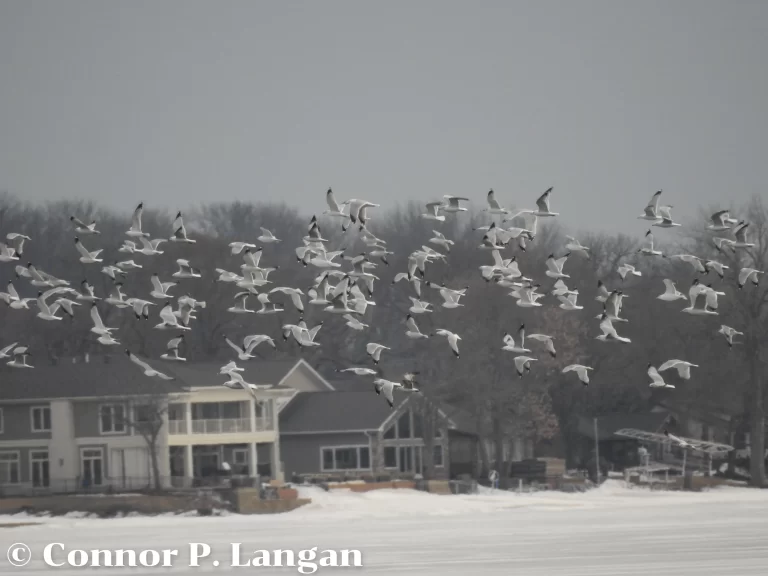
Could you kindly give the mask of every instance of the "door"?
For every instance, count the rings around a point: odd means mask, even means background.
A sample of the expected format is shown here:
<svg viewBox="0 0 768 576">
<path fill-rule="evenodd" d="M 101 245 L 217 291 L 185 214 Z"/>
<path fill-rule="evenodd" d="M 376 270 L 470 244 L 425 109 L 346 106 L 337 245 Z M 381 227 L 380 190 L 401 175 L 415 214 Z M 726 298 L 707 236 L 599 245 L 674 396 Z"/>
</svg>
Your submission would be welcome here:
<svg viewBox="0 0 768 576">
<path fill-rule="evenodd" d="M 48 451 L 33 451 L 30 453 L 31 465 L 31 474 L 33 487 L 38 488 L 46 488 L 50 486 Z"/>
<path fill-rule="evenodd" d="M 232 450 L 232 456 L 233 460 L 232 465 L 232 469 L 235 474 L 249 475 L 249 465 L 248 461 L 249 457 L 249 451 L 245 448 L 237 448 Z"/>
<path fill-rule="evenodd" d="M 82 449 L 81 454 L 81 459 L 82 481 L 83 487 L 102 486 L 104 482 L 103 454 L 101 449 Z"/>
</svg>

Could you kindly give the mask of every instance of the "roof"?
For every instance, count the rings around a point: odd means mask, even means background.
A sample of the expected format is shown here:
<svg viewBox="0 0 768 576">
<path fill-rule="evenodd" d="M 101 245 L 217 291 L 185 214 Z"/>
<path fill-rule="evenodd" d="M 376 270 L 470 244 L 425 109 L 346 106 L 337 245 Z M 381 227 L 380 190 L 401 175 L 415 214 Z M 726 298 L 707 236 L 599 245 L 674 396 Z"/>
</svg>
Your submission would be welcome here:
<svg viewBox="0 0 768 576">
<path fill-rule="evenodd" d="M 0 370 L 0 401 L 11 400 L 101 397 L 140 396 L 177 393 L 185 391 L 186 385 L 182 380 L 168 381 L 146 377 L 138 366 L 134 365 L 123 353 L 107 357 L 79 363 L 61 361 L 54 365 L 38 365 L 31 369 L 16 369 L 3 366 Z M 153 367 L 170 375 L 175 375 L 174 367 L 163 361 L 150 361 Z M 34 357 L 30 363 L 34 364 Z"/>
<path fill-rule="evenodd" d="M 670 416 L 669 412 L 664 411 L 660 412 L 650 412 L 630 414 L 612 413 L 597 416 L 598 430 L 598 440 L 620 439 L 613 434 L 620 429 L 629 428 L 652 432 L 658 432 Z M 589 417 L 579 416 L 578 423 L 578 432 L 582 435 L 595 440 L 593 418 Z"/>
<path fill-rule="evenodd" d="M 180 393 L 192 388 L 217 386 L 227 379 L 219 373 L 221 363 L 175 363 L 153 359 L 148 360 L 151 366 L 162 372 L 177 378 L 174 382 L 145 377 L 140 368 L 132 363 L 123 353 L 113 355 L 91 357 L 88 362 L 76 362 L 61 360 L 55 365 L 37 365 L 32 369 L 12 369 L 4 366 L 0 367 L 0 400 L 36 400 L 40 399 L 139 396 Z M 272 384 L 278 389 L 289 389 L 277 385 L 297 364 L 296 360 L 258 361 L 241 363 L 243 380 L 256 384 Z"/>
<path fill-rule="evenodd" d="M 375 394 L 371 386 L 354 391 L 299 392 L 290 402 L 280 414 L 280 434 L 314 433 L 361 430 L 377 430 L 393 411 L 381 396 Z M 395 395 L 396 408 L 408 398 L 403 395 Z"/>
</svg>

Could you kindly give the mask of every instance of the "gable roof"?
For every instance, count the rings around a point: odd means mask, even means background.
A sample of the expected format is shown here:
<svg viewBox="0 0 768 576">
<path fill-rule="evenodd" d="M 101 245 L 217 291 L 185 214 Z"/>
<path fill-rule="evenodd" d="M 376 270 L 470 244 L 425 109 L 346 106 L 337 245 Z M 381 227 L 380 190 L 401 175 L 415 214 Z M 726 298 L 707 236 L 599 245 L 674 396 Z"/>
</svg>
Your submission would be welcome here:
<svg viewBox="0 0 768 576">
<path fill-rule="evenodd" d="M 335 390 L 334 386 L 330 383 L 314 368 L 303 358 L 299 358 L 297 361 L 293 361 L 292 365 L 282 378 L 276 383 L 282 386 L 292 373 L 299 368 L 302 367 L 306 368 L 311 374 L 317 378 L 324 388 L 331 391 Z"/>
<path fill-rule="evenodd" d="M 351 391 L 303 392 L 297 393 L 280 414 L 280 434 L 317 433 L 347 431 L 372 431 L 378 429 L 381 425 L 393 412 L 384 399 L 376 394 L 370 389 Z M 398 401 L 396 397 L 395 411 L 408 398 L 404 396 Z"/>
<path fill-rule="evenodd" d="M 614 435 L 616 431 L 625 428 L 637 429 L 649 432 L 658 432 L 670 416 L 670 412 L 664 411 L 629 414 L 611 413 L 597 416 L 598 430 L 598 440 L 620 439 Z M 593 417 L 578 416 L 578 432 L 590 439 L 595 440 Z"/>
</svg>

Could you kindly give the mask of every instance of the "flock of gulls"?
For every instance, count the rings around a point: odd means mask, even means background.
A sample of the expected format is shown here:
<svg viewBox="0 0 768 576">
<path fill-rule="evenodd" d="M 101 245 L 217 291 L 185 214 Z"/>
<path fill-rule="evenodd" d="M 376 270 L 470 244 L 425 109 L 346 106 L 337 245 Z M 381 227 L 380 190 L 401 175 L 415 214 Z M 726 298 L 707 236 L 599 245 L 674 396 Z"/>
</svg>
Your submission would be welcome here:
<svg viewBox="0 0 768 576">
<path fill-rule="evenodd" d="M 267 289 L 269 275 L 278 268 L 263 265 L 262 256 L 265 246 L 283 241 L 264 227 L 254 243 L 242 241 L 229 243 L 231 254 L 243 256 L 239 273 L 217 268 L 215 281 L 234 284 L 237 288 L 229 314 L 282 314 L 289 302 L 302 315 L 297 323 L 282 325 L 282 337 L 304 348 L 321 346 L 317 339 L 323 322 L 311 328 L 303 321 L 304 306 L 317 306 L 329 314 L 342 316 L 350 330 L 362 331 L 370 326 L 363 321 L 368 307 L 377 304 L 373 299 L 376 259 L 389 266 L 387 244 L 369 229 L 369 212 L 380 205 L 356 198 L 337 203 L 331 188 L 326 193 L 328 208 L 322 215 L 340 223 L 343 234 L 357 234 L 367 248 L 360 255 L 350 256 L 343 250 L 329 250 L 316 216 L 311 218 L 302 241 L 295 251 L 298 265 L 317 268 L 319 273 L 306 295 L 300 288 L 281 286 Z M 176 297 L 173 293 L 180 280 L 196 280 L 203 276 L 188 259 L 176 259 L 177 271 L 155 271 L 147 298 L 125 296 L 122 280 L 134 269 L 147 267 L 131 259 L 104 266 L 98 249 L 93 246 L 100 233 L 95 221 L 88 224 L 71 215 L 75 248 L 83 264 L 103 265 L 101 271 L 113 280 L 111 294 L 98 297 L 86 279 L 79 290 L 30 263 L 15 266 L 17 280 L 24 279 L 39 290 L 37 298 L 21 298 L 12 280 L 0 297 L 10 309 L 24 311 L 36 304 L 38 319 L 58 322 L 66 316 L 73 317 L 78 306 L 89 305 L 93 334 L 102 346 L 117 346 L 116 328 L 105 326 L 98 307 L 103 305 L 132 310 L 137 319 L 149 319 L 151 307 L 159 306 L 159 322 L 153 328 L 175 332 L 159 359 L 171 362 L 187 361 L 181 354 L 186 332 L 192 329 L 196 310 L 207 305 L 187 295 Z M 551 187 L 536 200 L 536 208 L 513 211 L 503 208 L 492 190 L 488 192 L 484 211 L 492 222 L 473 230 L 484 232 L 478 250 L 489 252 L 491 262 L 478 267 L 483 278 L 509 290 L 519 308 L 542 307 L 541 285 L 521 272 L 515 256 L 506 259 L 501 255 L 514 244 L 522 251 L 535 239 L 538 219 L 558 217 L 550 208 Z M 412 304 L 405 320 L 405 337 L 415 340 L 433 337 L 444 338 L 452 354 L 459 359 L 461 335 L 441 327 L 424 334 L 416 317 L 434 312 L 433 304 L 422 296 L 422 286 L 435 290 L 442 299 L 441 307 L 449 310 L 461 307 L 467 288 L 456 289 L 425 279 L 426 265 L 447 258 L 454 242 L 436 229 L 428 242 L 442 250 L 423 245 L 408 256 L 408 269 L 396 274 L 392 283 L 406 282 Z M 655 248 L 652 228 L 673 228 L 681 225 L 671 217 L 672 206 L 660 205 L 661 191 L 655 193 L 639 218 L 651 223 L 637 256 L 685 261 L 699 274 L 714 272 L 724 280 L 729 266 L 689 254 L 667 255 Z M 132 223 L 118 252 L 150 258 L 163 253 L 161 244 L 193 243 L 197 240 L 188 237 L 181 212 L 174 219 L 170 238 L 151 238 L 142 229 L 143 202 L 133 212 Z M 555 281 L 549 293 L 557 298 L 561 310 L 582 311 L 578 291 L 568 288 L 566 266 L 574 252 L 589 257 L 591 250 L 572 237 L 567 237 L 562 256 L 549 255 L 544 264 L 546 277 Z M 391 348 L 371 341 L 365 347 L 373 367 L 356 366 L 337 370 L 373 378 L 374 390 L 394 407 L 394 389 L 417 393 L 417 372 L 406 373 L 399 381 L 385 380 L 378 361 Z M 513 334 L 503 334 L 501 350 L 512 353 L 519 378 L 531 371 L 535 346 L 556 358 L 554 337 L 542 333 L 527 334 L 524 324 Z M 667 302 L 688 301 L 683 313 L 697 315 L 718 315 L 718 297 L 726 295 L 696 278 L 685 296 L 670 279 L 663 279 L 665 290 L 657 299 Z M 597 340 L 631 344 L 630 339 L 620 335 L 614 325 L 628 321 L 620 315 L 625 294 L 620 288 L 611 290 L 600 280 L 596 299 L 603 303 L 603 312 L 598 315 L 600 333 Z M 713 214 L 706 229 L 733 237 L 713 235 L 712 242 L 718 251 L 747 249 L 755 245 L 748 241 L 748 222 L 733 219 L 727 209 Z M 421 218 L 441 223 L 466 211 L 467 198 L 445 195 L 441 201 L 427 203 Z M 652 388 L 673 388 L 660 373 L 673 369 L 686 381 L 697 364 L 673 358 L 657 367 L 649 363 L 647 371 Z M 254 334 L 237 341 L 224 337 L 239 362 L 254 358 L 254 349 L 264 343 L 275 348 L 275 340 L 267 334 Z M 29 236 L 9 232 L 6 243 L 0 243 L 0 263 L 19 262 Z M 30 348 L 15 342 L 0 349 L 0 358 L 10 358 L 6 365 L 16 368 L 29 368 Z M 234 360 L 220 368 L 219 374 L 228 377 L 223 386 L 246 389 L 254 395 L 262 386 L 246 382 Z M 126 349 L 125 353 L 149 378 L 174 379 Z M 743 267 L 736 277 L 739 290 L 751 283 L 757 286 L 763 271 Z M 562 368 L 563 373 L 573 372 L 583 385 L 589 385 L 591 366 L 572 363 Z M 723 324 L 719 331 L 730 347 L 742 332 Z M 616 269 L 621 279 L 643 273 L 627 262 Z M 519 227 L 505 225 L 520 218 L 525 222 Z M 259 310 L 248 307 L 252 297 L 260 304 Z M 87 248 L 80 237 L 91 239 Z M 280 293 L 284 302 L 272 301 Z M 161 272 L 172 278 L 161 280 Z"/>
</svg>

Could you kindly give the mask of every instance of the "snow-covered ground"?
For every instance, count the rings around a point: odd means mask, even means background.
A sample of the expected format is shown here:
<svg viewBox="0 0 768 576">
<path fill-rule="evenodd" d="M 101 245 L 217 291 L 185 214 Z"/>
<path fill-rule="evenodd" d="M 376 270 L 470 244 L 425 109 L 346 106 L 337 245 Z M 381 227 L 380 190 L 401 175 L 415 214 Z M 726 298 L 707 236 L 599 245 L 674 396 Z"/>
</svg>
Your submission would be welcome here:
<svg viewBox="0 0 768 576">
<path fill-rule="evenodd" d="M 358 494 L 343 490 L 300 489 L 313 503 L 289 514 L 260 516 L 184 517 L 134 517 L 106 520 L 83 518 L 41 518 L 42 525 L 0 530 L 0 574 L 81 574 L 83 569 L 61 567 L 55 570 L 43 564 L 41 554 L 46 543 L 61 542 L 68 548 L 180 549 L 173 568 L 98 568 L 98 573 L 160 574 L 169 572 L 202 574 L 235 573 L 284 574 L 298 573 L 297 568 L 230 567 L 231 542 L 241 542 L 243 552 L 259 549 L 360 549 L 364 568 L 319 568 L 316 574 L 464 575 L 469 574 L 539 576 L 620 576 L 624 575 L 693 576 L 736 574 L 743 576 L 768 574 L 768 490 L 721 488 L 702 493 L 649 492 L 612 480 L 588 493 L 547 493 L 519 494 L 488 491 L 477 495 L 443 496 L 405 490 L 384 490 Z M 33 553 L 33 562 L 22 568 L 9 567 L 4 550 L 13 542 L 27 543 Z M 189 542 L 208 543 L 214 552 L 197 568 L 188 568 L 187 553 Z M 0 523 L 31 518 L 4 516 Z M 210 565 L 213 559 L 221 560 L 218 569 Z"/>
</svg>

